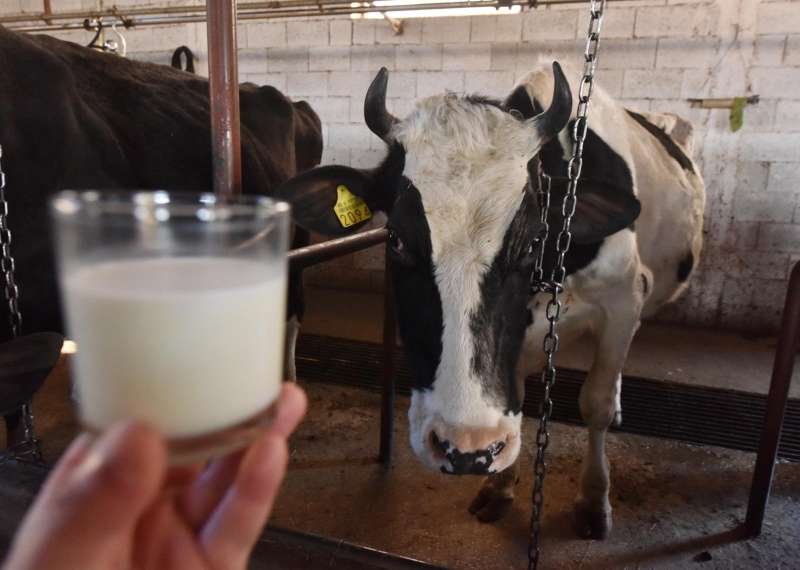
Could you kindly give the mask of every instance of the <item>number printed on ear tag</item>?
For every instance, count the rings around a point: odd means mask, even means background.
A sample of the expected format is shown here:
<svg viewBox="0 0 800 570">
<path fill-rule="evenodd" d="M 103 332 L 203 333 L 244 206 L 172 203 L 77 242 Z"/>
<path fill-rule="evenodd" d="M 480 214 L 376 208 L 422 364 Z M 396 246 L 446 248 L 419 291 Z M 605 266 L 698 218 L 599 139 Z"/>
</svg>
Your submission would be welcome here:
<svg viewBox="0 0 800 570">
<path fill-rule="evenodd" d="M 359 197 L 353 194 L 343 185 L 337 186 L 337 201 L 334 207 L 334 210 L 341 225 L 345 228 L 370 219 L 372 214 L 365 202 Z"/>
</svg>

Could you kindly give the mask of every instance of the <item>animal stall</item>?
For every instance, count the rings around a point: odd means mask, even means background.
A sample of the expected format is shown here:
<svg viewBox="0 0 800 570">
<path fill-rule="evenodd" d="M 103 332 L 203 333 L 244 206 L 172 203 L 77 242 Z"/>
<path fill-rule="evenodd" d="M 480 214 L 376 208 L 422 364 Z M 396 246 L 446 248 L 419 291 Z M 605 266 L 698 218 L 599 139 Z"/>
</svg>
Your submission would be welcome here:
<svg viewBox="0 0 800 570">
<path fill-rule="evenodd" d="M 568 163 L 566 191 L 556 197 L 550 176 L 539 170 L 537 201 L 544 231 L 536 240 L 553 245 L 557 258 L 548 278 L 544 271 L 546 247 L 538 248 L 530 294 L 549 297 L 545 312 L 549 330 L 544 338 L 545 367 L 539 378 L 541 393 L 528 396 L 519 408 L 538 419 L 534 463 L 522 471 L 533 483 L 527 567 L 538 568 L 540 553 L 546 562 L 548 542 L 541 548 L 544 483 L 550 439 L 550 417 L 554 412 L 553 395 L 577 398 L 575 383 L 584 380 L 567 369 L 557 376 L 567 381 L 567 392 L 557 392 L 555 355 L 558 348 L 558 322 L 567 315 L 564 284 L 571 240 L 571 219 L 581 201 L 579 192 L 583 149 L 589 132 L 588 120 L 598 62 L 602 78 L 602 57 L 598 59 L 605 2 L 592 0 L 583 56 L 583 71 L 577 91 L 577 115 L 570 133 L 574 150 Z M 35 17 L 49 23 L 18 26 L 25 31 L 92 28 L 98 32 L 91 44 L 95 44 L 104 26 L 150 26 L 208 20 L 208 50 L 215 191 L 221 196 L 241 193 L 236 20 L 373 13 L 376 6 L 334 2 L 273 4 L 247 3 L 237 12 L 235 2 L 209 2 L 207 16 L 200 13 L 203 7 L 176 7 L 164 16 L 164 8 L 109 9 L 81 14 L 87 16 L 85 23 L 50 24 L 77 19 L 78 13 L 43 13 Z M 800 264 L 791 273 L 768 397 L 755 410 L 765 415 L 754 420 L 761 433 L 745 521 L 711 540 L 685 544 L 685 548 L 705 548 L 695 558 L 699 562 L 712 560 L 710 549 L 729 542 L 757 536 L 762 532 L 789 392 L 800 325 Z M 22 412 L 24 439 L 3 456 L 11 462 L 2 469 L 19 468 L 23 474 L 9 472 L 21 487 L 32 472 L 28 461 L 41 464 L 40 444 L 34 432 L 30 400 L 55 366 L 61 349 L 61 337 L 31 335 L 8 343 L 0 357 L 9 364 L 3 386 L 12 386 L 16 409 L 24 401 Z M 385 294 L 383 300 L 383 343 L 380 350 L 365 342 L 354 349 L 362 355 L 347 355 L 353 368 L 380 361 L 380 451 L 381 477 L 392 478 L 391 447 L 394 421 L 396 324 L 389 255 L 385 256 Z M 287 568 L 302 558 L 338 561 L 356 567 L 433 567 L 422 562 L 360 547 L 347 541 L 329 539 L 272 526 L 265 531 L 264 541 L 284 545 Z M 291 269 L 302 269 L 386 242 L 394 249 L 398 238 L 391 229 L 383 228 L 302 248 L 288 254 Z M 307 357 L 300 353 L 301 372 L 344 377 L 353 371 L 339 365 L 354 346 L 312 335 L 299 345 L 308 348 Z M 10 238 L 6 224 L 7 206 L 0 220 L 4 233 L 3 264 L 12 314 L 20 322 L 15 303 L 14 265 L 9 248 Z M 738 122 L 746 105 L 757 104 L 757 98 L 724 100 L 698 99 L 700 106 L 731 108 L 731 126 Z M 371 96 L 386 107 L 386 73 L 377 75 L 367 95 L 367 123 Z M 521 517 L 512 511 L 512 524 L 499 529 L 518 534 Z M 560 208 L 560 224 L 550 230 L 549 208 Z M 389 129 L 393 128 L 394 117 L 372 115 L 379 131 L 387 120 Z M 399 531 L 388 520 L 375 521 L 388 536 Z M 292 506 L 288 505 L 278 511 L 279 520 L 292 521 Z M 689 405 L 709 404 L 709 415 L 714 404 L 698 393 Z M 255 560 L 272 561 L 277 552 L 256 552 Z M 396 34 L 404 23 L 384 14 Z M 303 499 L 300 489 L 291 489 L 292 505 Z M 385 493 L 396 493 L 385 480 L 376 485 Z M 429 530 L 414 536 L 416 540 L 435 539 Z M 581 566 L 589 554 L 592 542 L 582 549 Z M 649 389 L 632 378 L 632 391 Z M 424 4 L 413 8 L 433 11 L 441 6 Z M 475 3 L 454 3 L 452 8 L 473 8 Z M 308 470 L 333 459 L 326 458 L 309 464 Z M 572 460 L 571 452 L 557 456 L 557 461 Z M 677 429 L 667 413 L 666 429 Z M 401 360 L 399 374 L 406 377 L 406 363 Z M 528 2 L 510 2 L 505 8 L 524 5 Z M 324 419 L 313 417 L 316 426 L 324 426 Z M 671 448 L 667 454 L 677 457 L 682 453 Z M 321 393 L 320 400 L 338 396 Z M 700 436 L 691 441 L 710 444 Z M 308 486 L 314 477 L 307 477 L 301 481 Z M 550 472 L 558 472 L 550 459 Z M 415 550 L 424 554 L 430 551 L 423 547 Z M 643 423 L 657 422 L 656 418 L 647 418 Z M 116 50 L 105 41 L 106 51 Z M 381 502 L 380 492 L 371 499 Z M 636 561 L 634 556 L 617 560 Z M 696 422 L 703 423 L 702 412 Z"/>
</svg>

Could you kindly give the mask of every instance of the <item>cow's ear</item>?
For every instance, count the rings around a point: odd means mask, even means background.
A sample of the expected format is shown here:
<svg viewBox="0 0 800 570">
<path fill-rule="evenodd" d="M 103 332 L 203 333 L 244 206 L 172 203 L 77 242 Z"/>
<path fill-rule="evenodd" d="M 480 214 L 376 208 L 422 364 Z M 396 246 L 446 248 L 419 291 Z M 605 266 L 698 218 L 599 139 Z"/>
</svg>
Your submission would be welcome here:
<svg viewBox="0 0 800 570">
<path fill-rule="evenodd" d="M 513 111 L 519 114 L 521 118 L 526 120 L 532 118 L 538 114 L 535 109 L 534 104 L 525 86 L 521 85 L 514 90 L 502 104 L 502 108 L 509 113 Z"/>
<path fill-rule="evenodd" d="M 576 243 L 595 243 L 615 233 L 631 226 L 641 213 L 641 204 L 632 191 L 607 180 L 599 178 L 581 178 L 578 183 L 577 202 L 574 216 L 571 221 L 571 231 L 572 241 Z M 563 224 L 562 207 L 563 199 L 567 191 L 568 180 L 564 178 L 552 178 L 549 223 L 558 232 Z"/>
<path fill-rule="evenodd" d="M 331 237 L 340 237 L 356 232 L 366 224 L 376 212 L 384 209 L 380 196 L 380 190 L 376 177 L 369 172 L 339 165 L 331 165 L 306 171 L 284 183 L 277 189 L 276 198 L 291 203 L 293 220 L 303 228 Z"/>
</svg>

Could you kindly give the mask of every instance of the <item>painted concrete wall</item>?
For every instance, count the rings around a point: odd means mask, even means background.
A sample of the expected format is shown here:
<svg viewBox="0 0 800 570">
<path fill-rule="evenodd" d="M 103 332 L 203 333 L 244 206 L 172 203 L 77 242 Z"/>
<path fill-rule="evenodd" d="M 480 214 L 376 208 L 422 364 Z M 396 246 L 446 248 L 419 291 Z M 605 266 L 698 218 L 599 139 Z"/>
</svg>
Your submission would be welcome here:
<svg viewBox="0 0 800 570">
<path fill-rule="evenodd" d="M 759 332 L 776 330 L 790 267 L 800 256 L 800 1 L 718 0 L 638 0 L 608 4 L 597 80 L 623 104 L 641 110 L 678 112 L 696 123 L 696 157 L 708 185 L 703 261 L 681 301 L 661 311 L 659 320 Z M 363 98 L 370 80 L 382 65 L 392 70 L 387 107 L 398 117 L 410 112 L 416 99 L 444 89 L 474 91 L 499 96 L 507 94 L 540 54 L 551 54 L 562 61 L 580 64 L 588 15 L 587 5 L 548 6 L 511 16 L 408 19 L 402 35 L 395 35 L 386 21 L 335 19 L 249 22 L 239 26 L 240 79 L 276 86 L 293 98 L 309 100 L 326 125 L 324 162 L 370 168 L 383 158 L 383 145 L 362 123 Z M 201 58 L 200 73 L 206 71 L 206 31 L 204 23 L 126 31 L 130 57 L 167 64 L 175 47 L 188 44 Z M 383 284 L 382 252 L 373 249 L 309 271 L 309 282 L 328 286 L 380 290 Z M 744 127 L 735 134 L 730 131 L 727 111 L 693 109 L 687 98 L 741 96 L 759 93 L 762 102 L 745 110 Z M 0 0 L 0 13 L 40 10 L 39 0 Z M 85 7 L 90 0 L 52 0 L 55 11 Z M 60 35 L 72 41 L 87 43 L 90 34 L 80 31 Z M 123 0 L 117 6 L 145 4 Z"/>
</svg>

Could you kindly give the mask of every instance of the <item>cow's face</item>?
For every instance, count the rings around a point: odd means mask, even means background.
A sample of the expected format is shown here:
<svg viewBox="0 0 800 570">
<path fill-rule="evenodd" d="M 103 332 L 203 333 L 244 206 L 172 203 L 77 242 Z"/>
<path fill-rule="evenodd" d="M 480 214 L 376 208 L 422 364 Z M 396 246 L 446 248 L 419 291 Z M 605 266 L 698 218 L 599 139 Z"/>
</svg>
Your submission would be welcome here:
<svg viewBox="0 0 800 570">
<path fill-rule="evenodd" d="M 518 91 L 505 103 L 448 93 L 423 99 L 412 114 L 401 122 L 387 113 L 384 104 L 388 73 L 383 69 L 371 86 L 364 109 L 369 127 L 389 144 L 389 154 L 378 170 L 366 172 L 338 166 L 326 167 L 301 175 L 280 188 L 279 195 L 295 205 L 295 219 L 303 226 L 332 235 L 343 233 L 333 212 L 335 189 L 343 185 L 371 205 L 371 209 L 388 212 L 389 245 L 400 332 L 414 385 L 409 413 L 411 445 L 422 463 L 448 473 L 487 473 L 503 470 L 514 462 L 519 452 L 522 394 L 514 375 L 530 314 L 527 307 L 531 275 L 539 249 L 538 234 L 542 228 L 536 197 L 539 147 L 565 127 L 572 107 L 569 89 L 559 67 L 555 64 L 554 100 L 547 111 L 532 119 L 533 106 L 525 91 Z"/>
</svg>

